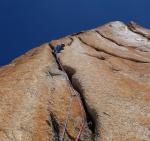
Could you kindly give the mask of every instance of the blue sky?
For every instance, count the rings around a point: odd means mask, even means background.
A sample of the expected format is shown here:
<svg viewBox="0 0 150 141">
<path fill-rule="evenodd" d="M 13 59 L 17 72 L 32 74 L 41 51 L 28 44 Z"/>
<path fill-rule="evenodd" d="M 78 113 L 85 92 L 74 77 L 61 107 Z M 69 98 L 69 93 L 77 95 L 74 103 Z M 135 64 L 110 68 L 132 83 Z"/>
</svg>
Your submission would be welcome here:
<svg viewBox="0 0 150 141">
<path fill-rule="evenodd" d="M 150 0 L 0 0 L 0 66 L 9 63 L 13 59 L 18 56 L 24 53 L 30 49 L 39 45 L 45 42 L 76 32 L 83 30 L 88 29 L 101 25 L 110 21 L 120 20 L 126 23 L 132 20 L 150 29 Z"/>
</svg>

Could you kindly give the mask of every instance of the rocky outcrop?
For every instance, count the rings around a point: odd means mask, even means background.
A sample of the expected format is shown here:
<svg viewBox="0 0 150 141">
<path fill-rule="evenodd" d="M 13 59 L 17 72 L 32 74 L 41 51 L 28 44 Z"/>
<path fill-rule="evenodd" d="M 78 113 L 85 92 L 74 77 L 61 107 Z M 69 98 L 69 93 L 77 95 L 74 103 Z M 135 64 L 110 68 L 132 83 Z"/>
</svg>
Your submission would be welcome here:
<svg viewBox="0 0 150 141">
<path fill-rule="evenodd" d="M 69 120 L 67 126 L 67 133 L 64 138 L 67 140 L 67 138 L 73 139 L 76 137 L 82 123 L 83 118 L 81 113 L 80 106 L 78 101 L 78 97 L 73 98 L 72 102 L 72 106 L 70 109 L 71 92 L 67 82 L 66 77 L 63 72 L 59 69 L 55 59 L 52 54 L 49 46 L 50 45 L 46 44 L 42 46 L 34 49 L 25 54 L 18 58 L 13 61 L 9 65 L 5 66 L 0 69 L 0 141 L 48 141 L 52 140 L 52 141 L 61 139 L 68 112 L 70 108 Z M 83 133 L 81 137 L 85 139 L 90 137 L 91 132 L 87 129 Z"/>
<path fill-rule="evenodd" d="M 70 140 L 75 140 L 78 136 L 84 121 L 84 126 L 79 140 L 88 141 L 92 140 L 99 141 L 149 141 L 150 137 L 150 49 L 149 30 L 142 27 L 132 22 L 127 25 L 119 21 L 109 23 L 94 29 L 67 36 L 58 40 L 54 40 L 47 44 L 41 46 L 33 49 L 20 57 L 12 61 L 10 64 L 0 68 L 0 141 L 39 141 L 60 140 L 63 138 L 65 141 Z M 57 55 L 61 65 L 52 53 L 52 48 L 58 44 L 65 44 L 64 49 Z M 65 135 L 63 133 L 66 125 Z M 61 67 L 62 64 L 65 72 Z"/>
<path fill-rule="evenodd" d="M 150 39 L 150 30 L 148 29 L 146 29 L 132 21 L 132 22 L 129 23 L 128 26 L 130 29 L 131 30 L 136 33 L 139 34 L 140 34 L 145 37 L 149 39 Z"/>
</svg>

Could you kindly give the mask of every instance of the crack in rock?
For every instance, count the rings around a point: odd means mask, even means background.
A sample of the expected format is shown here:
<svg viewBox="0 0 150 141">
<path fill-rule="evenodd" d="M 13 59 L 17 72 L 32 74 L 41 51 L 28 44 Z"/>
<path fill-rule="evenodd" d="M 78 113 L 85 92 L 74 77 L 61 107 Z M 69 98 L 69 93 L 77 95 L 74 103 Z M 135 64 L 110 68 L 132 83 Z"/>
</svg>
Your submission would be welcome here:
<svg viewBox="0 0 150 141">
<path fill-rule="evenodd" d="M 150 39 L 150 30 L 148 29 L 146 29 L 135 23 L 135 22 L 132 21 L 127 24 L 129 30 L 130 30 L 135 33 L 140 35 L 148 39 L 149 41 Z"/>
<path fill-rule="evenodd" d="M 115 54 L 111 52 L 109 52 L 103 49 L 97 48 L 93 46 L 90 45 L 84 41 L 83 41 L 82 37 L 78 37 L 79 40 L 84 44 L 95 49 L 97 51 L 103 52 L 112 56 L 117 57 L 123 59 L 129 60 L 137 63 L 149 63 L 149 61 L 138 60 L 133 58 L 125 57 Z"/>
</svg>

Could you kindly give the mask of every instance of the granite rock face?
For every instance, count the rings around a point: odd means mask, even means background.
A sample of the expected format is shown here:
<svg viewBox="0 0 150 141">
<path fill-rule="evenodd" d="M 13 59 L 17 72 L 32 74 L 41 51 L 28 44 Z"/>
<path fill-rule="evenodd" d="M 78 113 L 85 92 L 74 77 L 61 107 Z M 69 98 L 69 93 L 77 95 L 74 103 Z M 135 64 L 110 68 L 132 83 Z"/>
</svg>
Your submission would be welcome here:
<svg viewBox="0 0 150 141">
<path fill-rule="evenodd" d="M 57 63 L 51 52 L 51 50 L 48 44 L 45 44 L 28 52 L 10 63 L 9 65 L 5 66 L 0 69 L 0 141 L 50 141 L 59 140 L 62 135 L 63 130 L 66 119 L 66 116 L 69 110 L 70 104 L 71 92 L 67 81 L 65 76 L 63 72 L 59 70 Z M 80 128 L 82 121 L 80 104 L 77 96 L 72 101 L 72 107 L 70 112 L 68 124 L 67 129 L 67 135 L 70 137 L 65 137 L 65 139 L 69 138 L 74 139 L 77 135 L 78 131 L 76 130 Z M 85 139 L 89 137 L 91 133 L 90 130 L 86 129 L 81 137 Z"/>
<path fill-rule="evenodd" d="M 81 128 L 83 121 L 85 122 L 84 127 L 81 133 L 80 140 L 85 141 L 149 141 L 150 139 L 150 30 L 142 27 L 133 22 L 126 25 L 122 22 L 116 21 L 104 25 L 91 30 L 85 31 L 64 37 L 60 39 L 51 41 L 50 44 L 45 44 L 30 51 L 14 60 L 10 64 L 0 68 L 0 140 L 3 141 L 54 141 L 60 140 L 63 136 L 64 127 L 68 117 L 68 121 L 64 138 L 65 141 L 70 140 L 75 140 Z M 52 52 L 52 48 L 58 44 L 65 44 L 64 49 L 58 54 L 58 58 L 65 71 L 64 73 Z M 72 92 L 78 93 L 78 95 L 72 97 Z M 68 80 L 69 77 L 71 85 Z"/>
</svg>

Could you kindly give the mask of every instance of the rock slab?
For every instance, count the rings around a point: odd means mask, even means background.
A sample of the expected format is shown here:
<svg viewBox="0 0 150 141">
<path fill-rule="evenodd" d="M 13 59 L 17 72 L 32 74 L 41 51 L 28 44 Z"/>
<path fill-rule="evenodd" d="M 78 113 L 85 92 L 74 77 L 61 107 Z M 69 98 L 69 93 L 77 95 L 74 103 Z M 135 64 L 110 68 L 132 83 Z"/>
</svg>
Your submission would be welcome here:
<svg viewBox="0 0 150 141">
<path fill-rule="evenodd" d="M 75 140 L 81 128 L 83 120 L 83 116 L 81 111 L 81 107 L 85 109 L 86 117 L 84 129 L 79 140 L 88 141 L 94 140 L 97 141 L 150 141 L 150 37 L 150 30 L 142 27 L 133 22 L 131 22 L 127 25 L 119 21 L 114 21 L 91 30 L 85 31 L 64 37 L 58 40 L 54 40 L 49 43 L 33 49 L 14 60 L 9 64 L 0 68 L 0 141 L 50 141 L 61 140 L 71 99 L 73 99 L 66 130 L 64 140 Z M 57 61 L 52 52 L 52 48 L 58 44 L 65 44 L 64 49 L 58 55 L 59 60 L 66 72 L 66 74 L 61 70 Z M 66 75 L 67 74 L 72 84 L 73 89 L 70 89 Z M 78 92 L 79 96 L 72 97 L 72 90 Z"/>
</svg>

